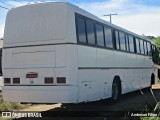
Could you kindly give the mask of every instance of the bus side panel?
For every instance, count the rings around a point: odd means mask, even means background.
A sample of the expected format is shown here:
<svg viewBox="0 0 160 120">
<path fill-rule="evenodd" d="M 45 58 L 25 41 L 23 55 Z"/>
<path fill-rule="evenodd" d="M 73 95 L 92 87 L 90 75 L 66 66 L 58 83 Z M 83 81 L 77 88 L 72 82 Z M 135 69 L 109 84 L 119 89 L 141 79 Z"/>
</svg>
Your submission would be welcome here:
<svg viewBox="0 0 160 120">
<path fill-rule="evenodd" d="M 83 46 L 79 45 L 78 48 L 78 65 L 79 67 L 78 74 L 79 100 L 80 102 L 85 101 L 93 101 L 102 99 L 107 98 L 111 96 L 111 85 L 112 83 L 114 70 L 112 69 L 106 69 L 108 65 L 109 66 L 111 67 L 114 63 L 113 59 L 112 61 L 113 55 L 113 51 L 109 50 L 107 51 L 104 49 L 98 49 L 90 47 Z"/>
</svg>

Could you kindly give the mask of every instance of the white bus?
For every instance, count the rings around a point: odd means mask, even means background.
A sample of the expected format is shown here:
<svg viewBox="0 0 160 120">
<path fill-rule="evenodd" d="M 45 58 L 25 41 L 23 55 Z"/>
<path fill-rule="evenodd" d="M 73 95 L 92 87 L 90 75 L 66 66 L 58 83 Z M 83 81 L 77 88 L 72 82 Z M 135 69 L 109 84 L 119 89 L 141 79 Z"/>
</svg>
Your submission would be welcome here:
<svg viewBox="0 0 160 120">
<path fill-rule="evenodd" d="M 4 101 L 38 103 L 76 103 L 94 101 L 110 98 L 115 101 L 123 94 L 148 87 L 157 82 L 155 78 L 157 74 L 157 69 L 152 58 L 155 48 L 148 39 L 105 21 L 72 4 L 61 2 L 50 2 L 46 3 L 41 3 L 22 6 L 9 11 L 6 18 L 4 37 L 4 44 L 2 60 L 4 83 L 2 90 Z"/>
</svg>

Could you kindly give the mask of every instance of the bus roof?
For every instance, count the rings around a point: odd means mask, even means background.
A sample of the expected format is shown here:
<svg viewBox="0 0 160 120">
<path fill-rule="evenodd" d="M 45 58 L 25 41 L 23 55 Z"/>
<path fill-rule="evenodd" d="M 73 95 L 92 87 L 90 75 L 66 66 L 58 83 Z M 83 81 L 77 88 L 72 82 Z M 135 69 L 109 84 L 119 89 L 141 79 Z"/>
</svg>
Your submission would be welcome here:
<svg viewBox="0 0 160 120">
<path fill-rule="evenodd" d="M 68 2 L 47 2 L 43 3 L 39 3 L 29 4 L 15 8 L 14 9 L 20 8 L 25 6 L 30 7 L 34 5 L 41 4 L 65 4 L 73 10 L 78 13 L 85 16 L 91 18 L 89 19 L 93 19 L 107 25 L 119 30 L 135 36 L 145 40 L 150 41 L 150 39 L 144 36 L 140 35 L 137 34 L 133 32 L 128 30 L 116 25 L 101 19 L 101 18 L 98 17 L 92 14 L 87 11 L 86 11 L 75 5 L 71 4 Z"/>
<path fill-rule="evenodd" d="M 47 2 L 43 3 L 39 3 L 26 5 L 15 8 L 9 11 L 6 18 L 6 22 L 4 36 L 4 47 L 15 46 L 21 46 L 24 44 L 23 41 L 26 45 L 35 44 L 47 43 L 47 39 L 50 43 L 54 42 L 50 40 L 54 40 L 55 44 L 57 39 L 57 43 L 62 41 L 58 41 L 63 38 L 64 42 L 68 36 L 72 36 L 70 35 L 74 32 L 67 29 L 71 27 L 69 25 L 73 24 L 72 25 L 72 31 L 74 27 L 75 27 L 73 23 L 74 21 L 69 19 L 74 19 L 75 17 L 74 18 L 75 13 L 76 13 L 94 20 L 118 30 L 122 31 L 129 34 L 144 40 L 151 41 L 145 37 L 139 35 L 130 31 L 101 19 L 98 17 L 86 11 L 75 5 L 73 5 L 67 2 Z M 37 40 L 37 43 L 34 42 L 34 40 Z M 61 23 L 58 26 L 57 23 Z M 71 35 L 74 36 L 75 38 L 75 35 Z M 67 38 L 70 39 L 71 41 L 71 38 Z"/>
</svg>

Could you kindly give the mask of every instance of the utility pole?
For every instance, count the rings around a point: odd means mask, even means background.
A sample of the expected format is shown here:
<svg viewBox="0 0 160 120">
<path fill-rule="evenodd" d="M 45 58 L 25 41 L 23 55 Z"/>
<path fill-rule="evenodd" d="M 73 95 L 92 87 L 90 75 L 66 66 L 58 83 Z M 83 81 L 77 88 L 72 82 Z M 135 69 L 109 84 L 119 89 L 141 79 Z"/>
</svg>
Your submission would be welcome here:
<svg viewBox="0 0 160 120">
<path fill-rule="evenodd" d="M 104 15 L 105 16 L 109 16 L 110 18 L 110 23 L 112 23 L 112 15 L 118 15 L 117 12 L 116 14 L 112 14 Z"/>
</svg>

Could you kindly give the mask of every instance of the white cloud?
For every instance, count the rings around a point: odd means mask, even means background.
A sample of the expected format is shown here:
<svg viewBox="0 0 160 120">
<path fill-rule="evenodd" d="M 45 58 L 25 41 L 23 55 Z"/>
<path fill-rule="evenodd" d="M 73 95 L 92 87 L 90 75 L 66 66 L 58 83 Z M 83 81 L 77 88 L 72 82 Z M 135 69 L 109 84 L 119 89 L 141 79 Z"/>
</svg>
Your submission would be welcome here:
<svg viewBox="0 0 160 120">
<path fill-rule="evenodd" d="M 117 25 L 122 27 L 139 34 L 152 35 L 156 36 L 160 35 L 160 29 L 159 31 L 160 25 L 160 13 L 159 15 L 160 10 L 160 6 L 152 6 L 146 5 L 139 3 L 134 2 L 134 0 L 109 0 L 111 1 L 101 2 L 83 3 L 76 4 L 76 5 L 101 18 L 105 20 L 109 21 L 109 17 L 105 17 L 102 15 L 107 14 L 114 13 L 118 13 L 118 15 L 116 16 L 112 16 L 112 22 Z M 15 6 L 20 6 L 25 5 L 29 2 L 25 1 L 21 1 L 21 3 L 14 1 L 10 0 L 12 1 L 6 2 Z M 4 34 L 3 33 L 4 26 L 3 24 L 2 26 L 0 22 L 0 37 Z"/>
<path fill-rule="evenodd" d="M 105 20 L 109 21 L 109 17 L 105 17 L 102 15 L 113 13 L 118 13 L 118 16 L 112 16 L 112 23 L 116 24 L 117 25 L 141 35 L 141 34 L 158 36 L 159 34 L 160 36 L 160 29 L 159 31 L 160 25 L 160 13 L 159 15 L 160 10 L 160 6 L 151 6 L 138 3 L 133 2 L 135 1 L 129 0 L 110 0 L 112 1 L 103 2 L 87 3 L 83 3 L 77 4 L 77 5 L 91 13 Z"/>
<path fill-rule="evenodd" d="M 137 33 L 141 35 L 141 34 L 150 35 L 156 36 L 160 35 L 160 28 L 159 30 L 160 24 L 160 15 L 158 14 L 153 14 L 150 13 L 146 14 L 141 14 L 126 16 L 119 17 L 117 16 L 115 17 L 113 22 L 120 26 L 121 26 L 129 30 Z"/>
<path fill-rule="evenodd" d="M 5 18 L 6 16 L 7 10 L 1 9 L 0 10 L 1 10 L 0 13 L 1 11 L 0 18 L 0 37 L 3 37 L 4 31 Z M 17 7 L 24 5 L 27 5 L 28 3 L 32 3 L 31 4 L 37 1 L 31 2 L 25 1 L 15 2 L 17 1 L 13 1 L 12 0 L 5 3 L 9 4 L 13 5 L 13 6 L 7 6 L 5 7 L 8 8 L 14 8 L 12 7 L 14 6 Z M 4 5 L 5 4 L 0 3 L 0 6 L 2 4 L 3 7 Z"/>
</svg>

